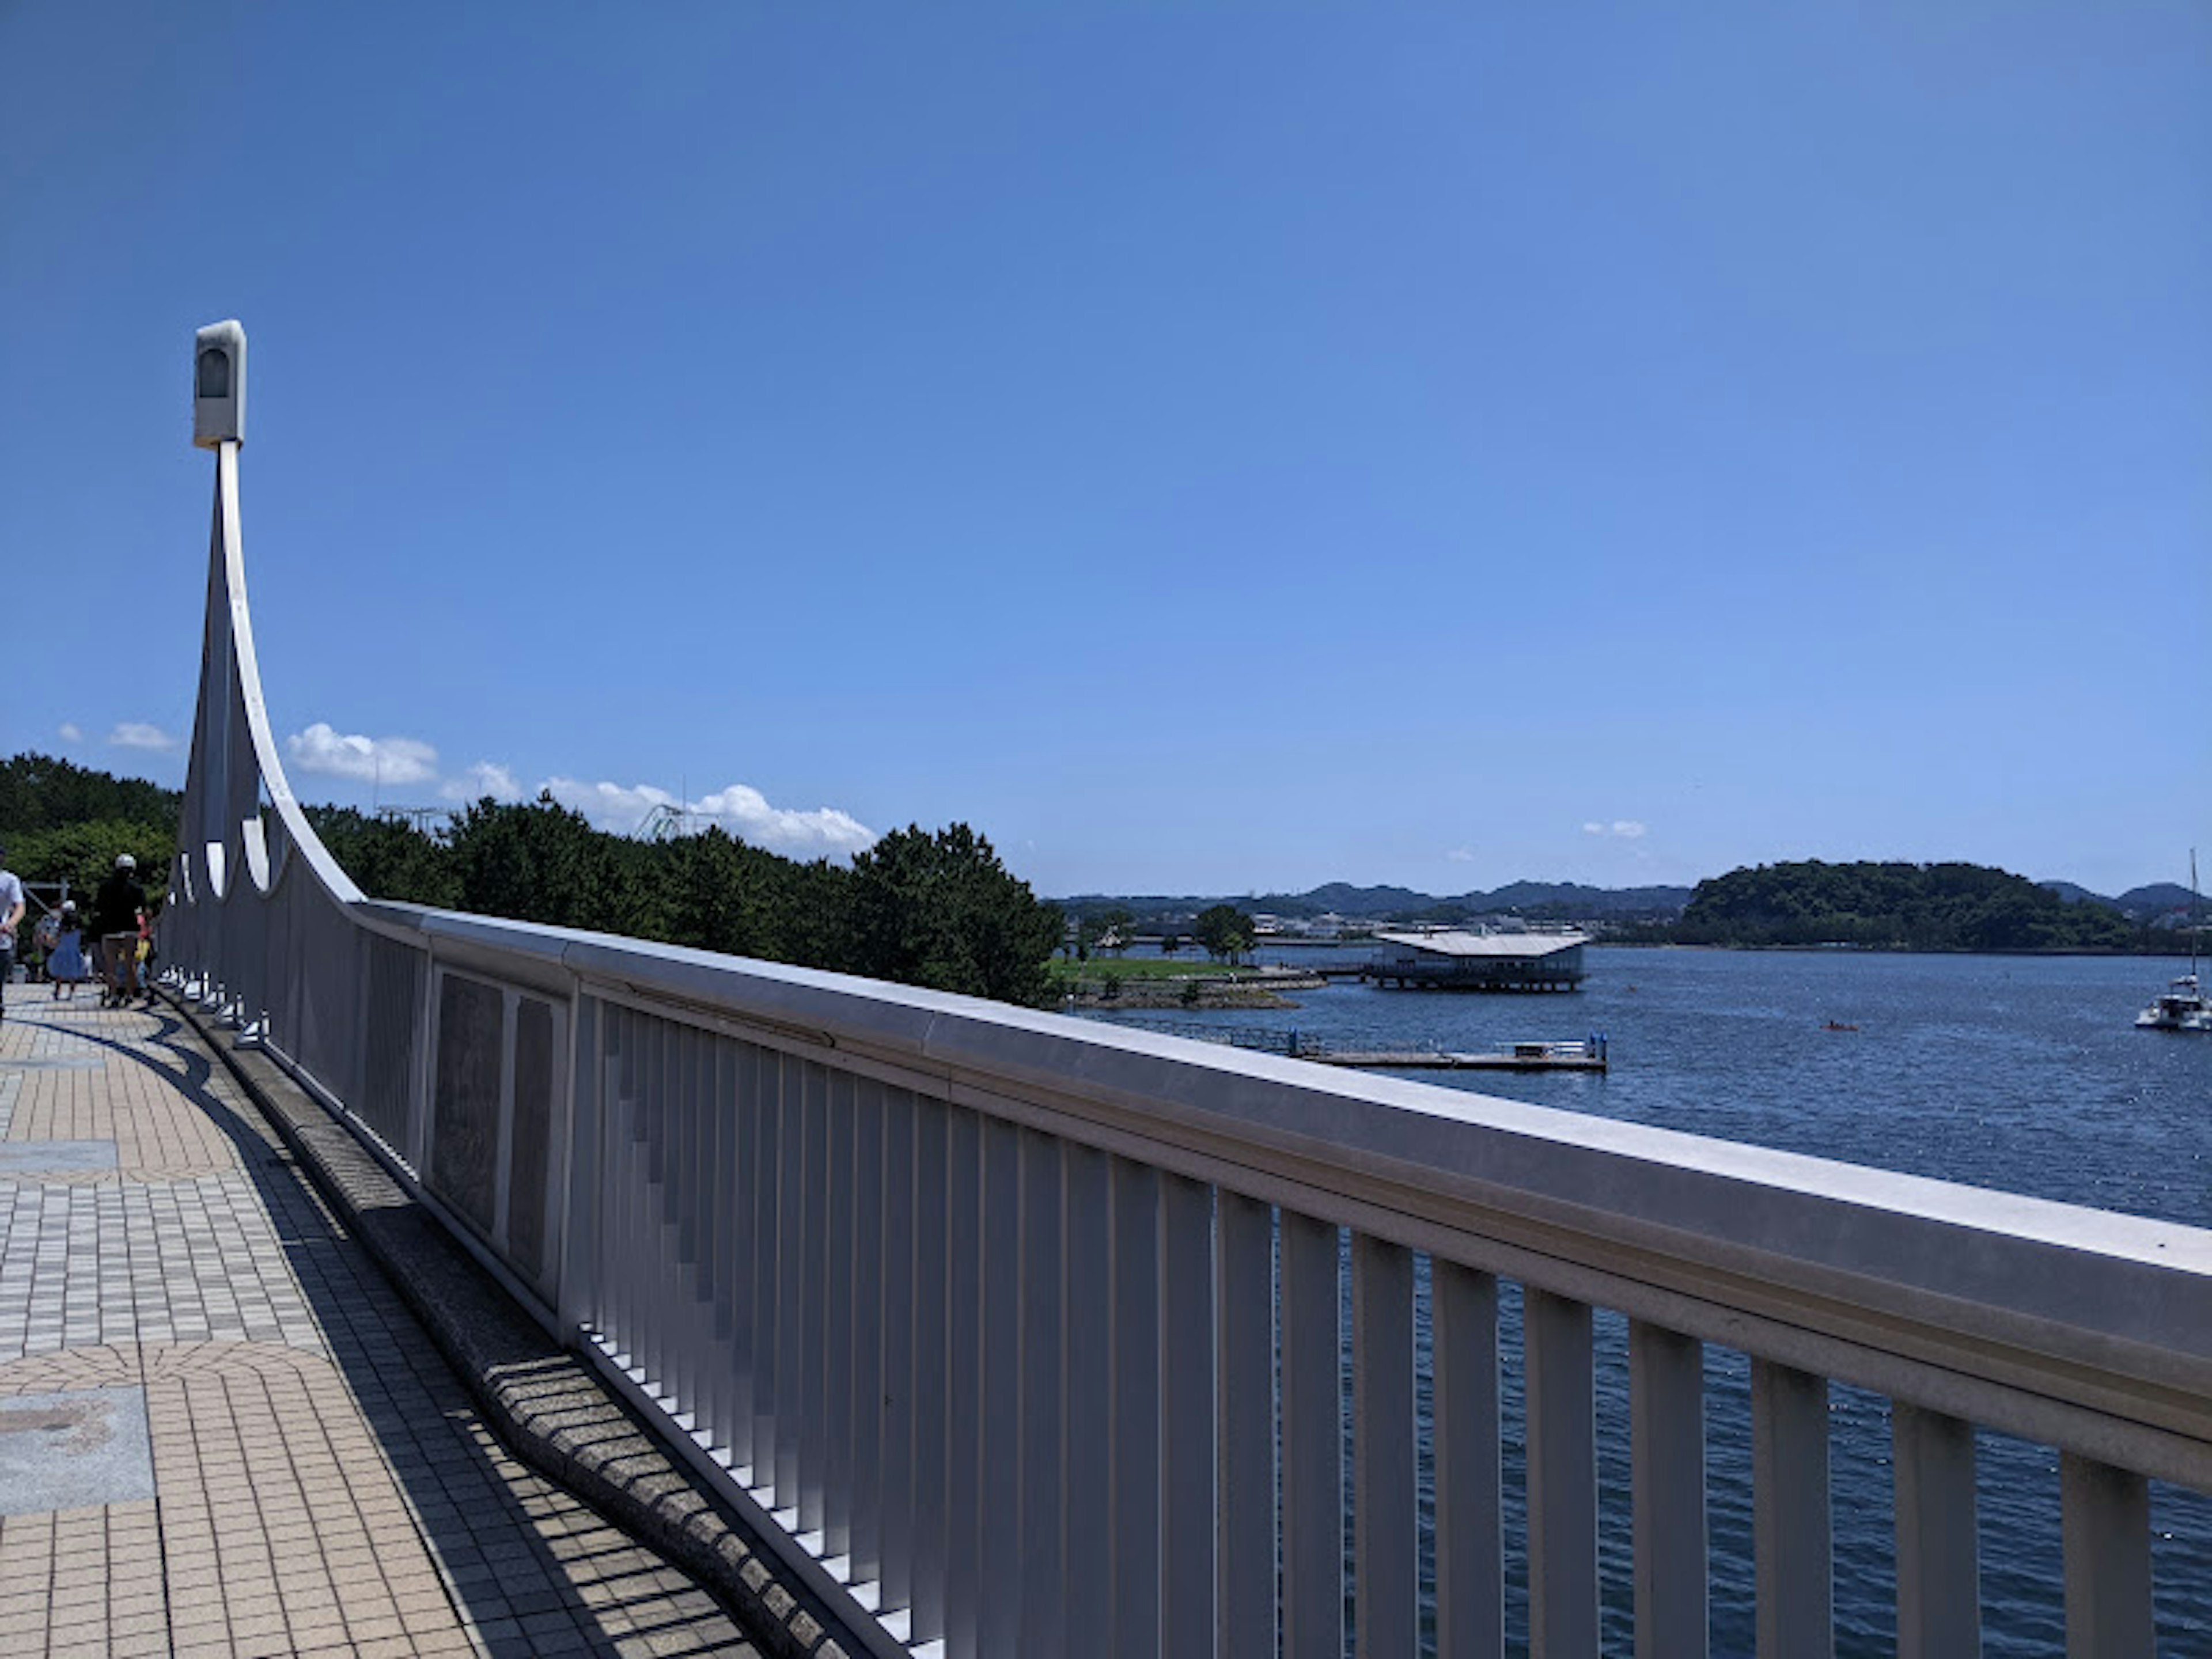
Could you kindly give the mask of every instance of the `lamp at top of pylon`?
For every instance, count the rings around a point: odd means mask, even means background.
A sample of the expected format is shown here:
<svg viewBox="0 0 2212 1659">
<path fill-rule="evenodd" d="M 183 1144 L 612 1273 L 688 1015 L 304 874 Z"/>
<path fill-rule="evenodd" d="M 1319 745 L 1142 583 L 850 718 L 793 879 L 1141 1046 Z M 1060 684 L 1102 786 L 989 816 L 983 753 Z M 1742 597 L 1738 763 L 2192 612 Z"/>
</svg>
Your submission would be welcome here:
<svg viewBox="0 0 2212 1659">
<path fill-rule="evenodd" d="M 228 441 L 243 442 L 245 398 L 246 333 L 240 321 L 230 319 L 197 330 L 195 343 L 193 442 L 198 447 L 213 449 Z"/>
</svg>

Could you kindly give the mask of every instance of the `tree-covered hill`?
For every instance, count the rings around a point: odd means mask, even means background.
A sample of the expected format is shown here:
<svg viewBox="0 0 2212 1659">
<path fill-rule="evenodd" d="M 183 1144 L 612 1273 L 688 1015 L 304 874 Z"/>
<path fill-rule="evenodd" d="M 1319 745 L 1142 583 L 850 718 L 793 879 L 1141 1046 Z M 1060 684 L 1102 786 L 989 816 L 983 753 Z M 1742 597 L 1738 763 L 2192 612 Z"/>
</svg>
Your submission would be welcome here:
<svg viewBox="0 0 2212 1659">
<path fill-rule="evenodd" d="M 1831 863 L 1814 860 L 1739 869 L 1698 884 L 1672 935 L 1680 943 L 1741 945 L 1805 945 L 1831 944 L 1928 951 L 2103 951 L 2136 948 L 2139 931 L 2111 908 L 2091 901 L 2069 902 L 2028 878 L 1994 868 L 1961 863 Z"/>
</svg>

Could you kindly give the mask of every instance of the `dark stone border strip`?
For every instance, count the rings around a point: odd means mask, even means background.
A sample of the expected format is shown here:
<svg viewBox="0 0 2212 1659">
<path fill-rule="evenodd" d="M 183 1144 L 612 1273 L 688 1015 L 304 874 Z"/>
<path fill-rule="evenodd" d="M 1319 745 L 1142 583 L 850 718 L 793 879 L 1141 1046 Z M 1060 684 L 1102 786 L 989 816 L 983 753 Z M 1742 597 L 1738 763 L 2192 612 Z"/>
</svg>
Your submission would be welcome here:
<svg viewBox="0 0 2212 1659">
<path fill-rule="evenodd" d="M 262 1114 L 310 1179 L 380 1266 L 462 1380 L 499 1439 L 520 1461 L 690 1575 L 725 1608 L 752 1642 L 778 1659 L 846 1659 L 866 1650 L 811 1589 L 793 1577 L 749 1527 L 605 1387 L 585 1358 L 558 1346 L 396 1180 L 346 1127 L 264 1053 L 224 1041 L 188 1003 L 162 994 Z"/>
</svg>

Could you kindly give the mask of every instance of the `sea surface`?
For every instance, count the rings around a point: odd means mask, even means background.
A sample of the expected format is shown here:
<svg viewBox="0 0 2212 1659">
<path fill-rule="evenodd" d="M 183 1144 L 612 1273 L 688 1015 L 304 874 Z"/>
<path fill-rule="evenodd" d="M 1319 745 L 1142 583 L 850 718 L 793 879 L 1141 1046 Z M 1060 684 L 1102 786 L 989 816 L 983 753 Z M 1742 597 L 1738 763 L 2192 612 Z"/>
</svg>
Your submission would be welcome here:
<svg viewBox="0 0 2212 1659">
<path fill-rule="evenodd" d="M 1349 982 L 1296 994 L 1296 1010 L 1144 1011 L 1144 1019 L 1292 1030 L 1340 1048 L 1481 1049 L 1518 1040 L 1607 1037 L 1610 1073 L 1406 1073 L 1435 1085 L 2063 1201 L 2212 1227 L 2212 1039 L 2136 1030 L 2133 1015 L 2182 967 L 2170 959 L 1901 955 L 1844 951 L 1754 952 L 1590 948 L 1587 983 L 1574 994 L 1498 996 L 1386 990 Z M 1978 1437 L 1984 1654 L 1998 1659 L 2063 1652 L 2057 1460 L 2051 1449 L 1984 1432 Z M 1838 1384 L 1831 1389 L 1838 1653 L 1848 1656 L 1894 1653 L 1894 1572 L 1887 1401 Z M 1748 1364 L 1739 1353 L 1707 1350 L 1712 1653 L 1753 1653 Z M 2212 1656 L 2212 1499 L 2154 1486 L 2152 1511 L 2160 1655 Z M 1632 1652 L 1625 1320 L 1600 1311 L 1597 1324 L 1606 1652 Z M 1523 1537 L 1518 1292 L 1507 1286 L 1502 1314 L 1509 1540 Z M 1509 1644 L 1526 1651 L 1525 1558 L 1509 1563 Z M 1262 960 L 1348 964 L 1356 951 L 1265 950 Z M 1425 1296 L 1417 1320 L 1427 1376 Z"/>
</svg>

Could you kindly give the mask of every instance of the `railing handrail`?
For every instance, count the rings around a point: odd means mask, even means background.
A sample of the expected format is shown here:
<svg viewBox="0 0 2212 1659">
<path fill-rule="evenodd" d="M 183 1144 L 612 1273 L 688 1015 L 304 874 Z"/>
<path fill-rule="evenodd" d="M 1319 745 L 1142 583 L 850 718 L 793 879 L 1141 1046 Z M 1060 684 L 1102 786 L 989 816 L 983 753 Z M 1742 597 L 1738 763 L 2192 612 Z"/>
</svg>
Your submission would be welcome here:
<svg viewBox="0 0 2212 1659">
<path fill-rule="evenodd" d="M 910 1087 L 1332 1221 L 2027 1437 L 2069 1446 L 2197 1486 L 2212 1482 L 2212 1231 L 1377 1076 L 1347 1076 L 1298 1061 L 837 974 L 615 936 L 367 901 L 354 908 L 379 932 L 414 939 L 459 971 L 573 975 L 594 994 Z"/>
</svg>

